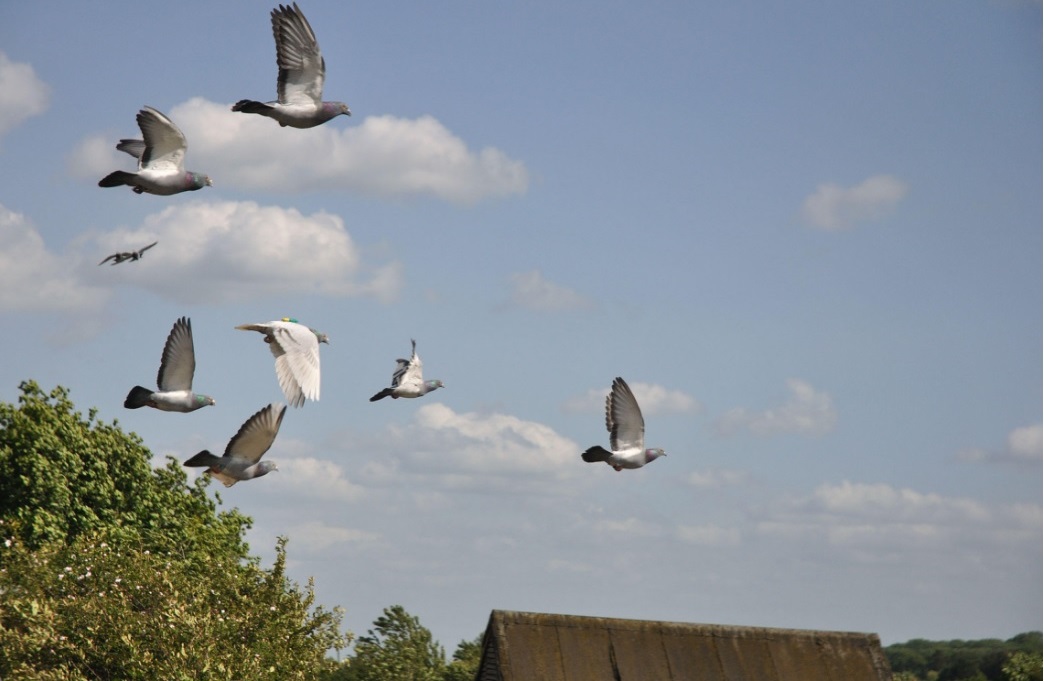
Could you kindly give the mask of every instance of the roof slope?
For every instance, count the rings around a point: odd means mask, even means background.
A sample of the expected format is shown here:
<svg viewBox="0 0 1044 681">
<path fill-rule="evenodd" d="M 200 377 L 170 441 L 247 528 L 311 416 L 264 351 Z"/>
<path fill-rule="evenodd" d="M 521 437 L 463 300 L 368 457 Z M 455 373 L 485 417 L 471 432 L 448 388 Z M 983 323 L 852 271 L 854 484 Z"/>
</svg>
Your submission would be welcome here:
<svg viewBox="0 0 1044 681">
<path fill-rule="evenodd" d="M 877 634 L 678 623 L 530 613 L 493 610 L 484 636 L 482 659 L 477 679 L 483 681 L 890 681 L 891 674 Z"/>
</svg>

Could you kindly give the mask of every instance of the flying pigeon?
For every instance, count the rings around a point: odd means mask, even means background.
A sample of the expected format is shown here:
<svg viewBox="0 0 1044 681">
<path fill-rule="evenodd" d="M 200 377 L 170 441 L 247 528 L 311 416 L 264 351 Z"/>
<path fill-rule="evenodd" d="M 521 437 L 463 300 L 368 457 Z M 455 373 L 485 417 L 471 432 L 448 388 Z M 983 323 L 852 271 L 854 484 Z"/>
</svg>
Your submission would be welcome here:
<svg viewBox="0 0 1044 681">
<path fill-rule="evenodd" d="M 166 342 L 157 378 L 158 391 L 151 391 L 138 385 L 132 388 L 123 405 L 130 410 L 146 406 L 165 411 L 190 412 L 206 406 L 214 405 L 215 401 L 211 396 L 192 393 L 192 383 L 195 366 L 194 347 L 190 321 L 187 317 L 182 317 L 175 322 Z"/>
<path fill-rule="evenodd" d="M 116 148 L 138 159 L 138 173 L 114 171 L 98 182 L 100 187 L 132 186 L 135 193 L 148 193 L 160 195 L 168 195 L 197 190 L 205 186 L 212 186 L 212 180 L 205 174 L 185 170 L 183 164 L 187 143 L 183 133 L 170 119 L 155 109 L 147 106 L 139 111 L 136 118 L 144 140 L 121 139 Z"/>
<path fill-rule="evenodd" d="M 263 408 L 250 417 L 228 443 L 223 455 L 219 457 L 205 449 L 184 462 L 183 466 L 194 467 L 208 467 L 207 472 L 221 481 L 227 488 L 239 481 L 260 477 L 278 469 L 273 461 L 259 461 L 272 445 L 277 435 L 286 409 L 285 405 L 273 403 Z"/>
<path fill-rule="evenodd" d="M 397 365 L 393 374 L 391 386 L 372 396 L 369 401 L 374 402 L 389 396 L 395 399 L 400 398 L 417 398 L 444 386 L 442 380 L 433 380 L 423 381 L 422 362 L 416 352 L 416 341 L 411 339 L 412 347 L 412 355 L 409 360 L 400 358 L 395 361 Z"/>
<path fill-rule="evenodd" d="M 271 11 L 272 29 L 276 44 L 278 72 L 277 87 L 277 101 L 263 102 L 244 99 L 237 102 L 232 106 L 232 111 L 262 115 L 276 120 L 280 125 L 298 128 L 308 128 L 320 125 L 341 114 L 351 116 L 351 111 L 346 103 L 333 101 L 323 102 L 322 97 L 325 74 L 325 61 L 321 54 L 314 32 L 295 2 L 292 7 L 281 5 Z"/>
<path fill-rule="evenodd" d="M 275 368 L 280 387 L 292 406 L 301 407 L 307 399 L 318 401 L 320 396 L 320 366 L 319 343 L 330 343 L 327 335 L 300 324 L 296 319 L 285 317 L 280 320 L 264 323 L 238 325 L 236 329 L 257 331 L 264 334 L 264 338 L 275 358 Z"/>
<path fill-rule="evenodd" d="M 110 255 L 101 261 L 99 265 L 112 260 L 112 266 L 126 261 L 137 261 L 143 257 L 144 252 L 156 245 L 157 245 L 158 241 L 150 244 L 136 251 L 130 252 L 120 252 Z"/>
<path fill-rule="evenodd" d="M 661 456 L 667 455 L 663 449 L 646 449 L 644 445 L 644 421 L 638 403 L 626 382 L 618 376 L 613 382 L 611 391 L 606 400 L 606 427 L 610 434 L 611 452 L 597 445 L 589 448 L 581 455 L 584 462 L 605 462 L 619 472 L 624 468 L 631 469 L 639 468 Z"/>
</svg>

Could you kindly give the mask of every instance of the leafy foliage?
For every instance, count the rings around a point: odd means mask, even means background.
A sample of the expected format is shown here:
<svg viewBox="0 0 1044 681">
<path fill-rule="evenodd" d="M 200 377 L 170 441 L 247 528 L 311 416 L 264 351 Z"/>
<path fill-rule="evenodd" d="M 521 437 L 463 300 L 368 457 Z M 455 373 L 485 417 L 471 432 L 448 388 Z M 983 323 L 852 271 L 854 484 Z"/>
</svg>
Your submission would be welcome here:
<svg viewBox="0 0 1044 681">
<path fill-rule="evenodd" d="M 96 421 L 96 410 L 91 410 L 86 421 L 74 409 L 67 390 L 58 386 L 47 396 L 34 381 L 22 382 L 18 406 L 0 402 L 0 516 L 7 524 L 7 532 L 34 548 L 50 541 L 70 542 L 80 535 L 104 531 L 115 540 L 135 541 L 144 549 L 164 552 L 175 551 L 202 559 L 215 555 L 247 558 L 247 546 L 242 538 L 252 521 L 235 510 L 217 513 L 215 502 L 205 493 L 210 480 L 201 475 L 192 487 L 186 487 L 187 477 L 180 463 L 169 457 L 165 467 L 154 471 L 150 463 L 151 454 L 136 434 L 125 435 L 116 425 Z"/>
<path fill-rule="evenodd" d="M 974 640 L 932 641 L 917 639 L 888 646 L 885 651 L 896 677 L 911 681 L 1040 681 L 1042 676 L 1042 632 L 1026 632 L 1005 641 L 997 639 Z"/>
<path fill-rule="evenodd" d="M 0 404 L 0 679 L 311 679 L 332 665 L 325 652 L 346 647 L 351 637 L 340 633 L 341 611 L 315 607 L 312 582 L 303 589 L 285 577 L 286 539 L 278 540 L 274 567 L 265 570 L 248 554 L 243 535 L 251 520 L 236 511 L 218 513 L 202 477 L 191 487 L 176 460 L 154 471 L 149 463 L 151 455 L 135 435 L 124 435 L 115 424 L 96 423 L 93 409 L 86 420 L 74 410 L 64 388 L 45 396 L 35 383 L 26 382 L 19 406 Z"/>
<path fill-rule="evenodd" d="M 374 621 L 374 628 L 359 638 L 355 646 L 355 655 L 340 666 L 328 670 L 322 677 L 324 681 L 472 681 L 479 667 L 481 652 L 481 635 L 473 641 L 460 641 L 451 661 L 447 664 L 442 646 L 433 641 L 430 631 L 421 625 L 418 618 L 409 614 L 400 604 L 383 609 L 383 614 Z"/>
</svg>

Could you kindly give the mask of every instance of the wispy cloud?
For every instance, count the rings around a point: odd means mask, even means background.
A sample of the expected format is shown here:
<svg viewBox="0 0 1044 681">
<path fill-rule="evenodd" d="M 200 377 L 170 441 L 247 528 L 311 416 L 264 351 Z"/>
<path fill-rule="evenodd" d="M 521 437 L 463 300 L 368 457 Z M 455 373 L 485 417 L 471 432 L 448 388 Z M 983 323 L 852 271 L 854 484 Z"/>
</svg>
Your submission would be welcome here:
<svg viewBox="0 0 1044 681">
<path fill-rule="evenodd" d="M 566 481 L 579 479 L 584 470 L 579 464 L 581 447 L 544 424 L 501 413 L 457 412 L 442 403 L 429 403 L 416 410 L 412 423 L 405 427 L 391 426 L 378 442 L 369 446 L 382 451 L 381 456 L 372 459 L 357 472 L 356 479 L 364 486 L 400 486 L 420 476 L 424 479 L 426 492 L 471 490 L 535 494 L 546 494 Z"/>
<path fill-rule="evenodd" d="M 826 392 L 817 390 L 808 383 L 798 379 L 790 379 L 787 383 L 790 395 L 781 405 L 760 411 L 752 411 L 742 407 L 734 408 L 716 420 L 716 429 L 720 435 L 731 435 L 744 430 L 759 435 L 771 435 L 781 433 L 822 434 L 831 430 L 836 423 L 837 413 L 831 396 Z"/>
<path fill-rule="evenodd" d="M 81 249 L 90 249 L 98 255 L 137 248 L 159 240 L 140 265 L 98 269 L 95 262 L 83 263 L 79 274 L 83 280 L 98 285 L 115 280 L 147 289 L 164 298 L 183 303 L 215 303 L 249 300 L 274 294 L 293 292 L 340 297 L 370 296 L 382 300 L 394 299 L 401 285 L 400 266 L 395 262 L 373 267 L 364 265 L 341 217 L 323 211 L 305 216 L 296 210 L 247 202 L 220 201 L 216 202 L 195 201 L 170 206 L 147 217 L 139 227 L 90 232 L 79 240 Z"/>
<path fill-rule="evenodd" d="M 0 138 L 29 118 L 41 114 L 48 108 L 50 101 L 50 87 L 38 78 L 31 64 L 15 62 L 9 59 L 4 52 L 0 50 Z"/>
<path fill-rule="evenodd" d="M 55 254 L 48 250 L 40 234 L 24 215 L 11 211 L 0 203 L 0 310 L 9 312 L 24 311 L 74 311 L 88 313 L 101 307 L 110 297 L 104 287 L 96 287 L 83 282 L 73 271 L 80 260 L 75 256 Z"/>
<path fill-rule="evenodd" d="M 856 185 L 849 187 L 843 187 L 833 183 L 821 184 L 813 194 L 806 198 L 802 206 L 802 219 L 810 226 L 826 230 L 837 230 L 849 228 L 858 223 L 881 218 L 889 213 L 909 191 L 907 185 L 893 176 L 887 175 L 875 175 Z"/>
<path fill-rule="evenodd" d="M 229 105 L 195 98 L 166 111 L 185 134 L 189 144 L 185 167 L 210 175 L 216 186 L 284 194 L 317 191 L 348 191 L 377 196 L 430 196 L 464 205 L 487 199 L 526 193 L 529 184 L 526 166 L 493 146 L 474 151 L 431 115 L 409 120 L 389 115 L 367 117 L 358 125 L 329 124 L 308 130 L 281 129 L 269 119 L 230 112 Z M 114 141 L 94 136 L 84 139 L 69 158 L 70 171 L 80 177 L 99 178 L 114 168 L 127 166 L 132 160 L 113 151 Z M 136 135 L 133 112 L 127 112 L 125 136 Z"/>
<path fill-rule="evenodd" d="M 510 279 L 511 283 L 510 305 L 530 310 L 556 312 L 589 308 L 593 306 L 592 301 L 574 290 L 547 280 L 538 269 L 526 272 L 513 274 Z"/>
<path fill-rule="evenodd" d="M 1040 464 L 1044 455 L 1044 429 L 1040 423 L 1013 429 L 1007 436 L 1004 445 L 993 449 L 985 449 L 973 448 L 962 451 L 958 454 L 958 458 L 965 461 L 979 461 L 1005 463 L 1034 464 Z"/>
<path fill-rule="evenodd" d="M 853 551 L 862 556 L 878 558 L 912 549 L 934 550 L 944 546 L 955 549 L 960 545 L 977 545 L 976 552 L 982 551 L 982 541 L 992 544 L 1019 543 L 1029 547 L 1035 541 L 1038 547 L 1041 528 L 1041 507 L 1035 504 L 991 506 L 974 499 L 946 496 L 883 484 L 845 482 L 819 485 L 810 495 L 782 502 L 765 512 L 766 516 L 756 523 L 760 533 L 788 540 L 808 539 L 818 541 L 824 538 L 835 548 Z"/>
</svg>

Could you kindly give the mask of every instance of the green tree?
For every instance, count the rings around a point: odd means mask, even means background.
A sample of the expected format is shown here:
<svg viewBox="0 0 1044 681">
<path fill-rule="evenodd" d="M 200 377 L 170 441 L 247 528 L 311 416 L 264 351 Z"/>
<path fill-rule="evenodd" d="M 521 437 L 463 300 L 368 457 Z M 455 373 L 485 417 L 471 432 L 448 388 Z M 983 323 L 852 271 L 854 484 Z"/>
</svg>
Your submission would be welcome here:
<svg viewBox="0 0 1044 681">
<path fill-rule="evenodd" d="M 1002 667 L 1005 681 L 1041 681 L 1044 670 L 1044 662 L 1039 650 L 1035 653 L 1031 653 L 1020 651 L 1013 652 Z"/>
<path fill-rule="evenodd" d="M 183 467 L 170 457 L 164 468 L 154 470 L 150 464 L 151 454 L 136 434 L 125 435 L 115 422 L 108 424 L 96 420 L 96 410 L 91 409 L 86 420 L 75 410 L 66 389 L 58 386 L 47 396 L 34 381 L 22 382 L 18 406 L 0 402 L 0 518 L 6 522 L 7 532 L 33 548 L 49 541 L 71 542 L 80 535 L 104 531 L 115 540 L 131 540 L 152 551 L 173 551 L 203 559 L 215 555 L 247 558 L 248 548 L 242 537 L 252 522 L 236 510 L 217 512 L 215 501 L 205 492 L 210 478 L 201 475 L 190 488 Z"/>
<path fill-rule="evenodd" d="M 203 476 L 189 487 L 183 468 L 172 460 L 156 471 L 149 464 L 150 454 L 135 435 L 124 435 L 115 424 L 97 423 L 93 409 L 86 420 L 74 409 L 62 387 L 45 396 L 35 383 L 25 382 L 19 406 L 0 404 L 0 679 L 44 679 L 313 679 L 332 665 L 325 652 L 346 647 L 351 637 L 340 632 L 341 612 L 315 606 L 312 582 L 302 588 L 285 577 L 286 539 L 277 541 L 275 565 L 265 570 L 248 554 L 243 535 L 251 520 L 234 510 L 220 513 L 206 491 L 209 480 Z"/>
<path fill-rule="evenodd" d="M 442 677 L 442 681 L 473 681 L 481 662 L 483 634 L 479 634 L 477 638 L 471 641 L 461 640 L 453 654 L 451 662 L 445 667 Z"/>
<path fill-rule="evenodd" d="M 334 678 L 346 681 L 439 681 L 446 666 L 444 649 L 432 639 L 430 631 L 421 625 L 418 618 L 407 613 L 401 605 L 394 605 L 384 609 L 383 614 L 374 621 L 374 627 L 358 639 L 355 645 L 355 654 Z"/>
</svg>

